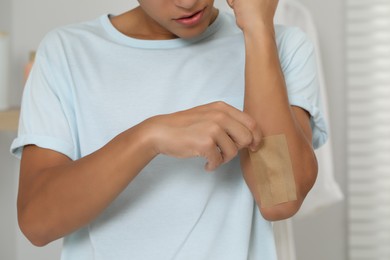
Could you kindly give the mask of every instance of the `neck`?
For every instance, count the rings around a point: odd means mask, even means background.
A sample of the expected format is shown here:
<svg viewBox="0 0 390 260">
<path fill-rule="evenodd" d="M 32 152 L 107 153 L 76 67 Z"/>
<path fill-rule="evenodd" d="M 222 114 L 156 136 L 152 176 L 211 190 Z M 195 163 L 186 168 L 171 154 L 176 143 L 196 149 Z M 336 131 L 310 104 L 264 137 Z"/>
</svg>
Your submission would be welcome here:
<svg viewBox="0 0 390 260">
<path fill-rule="evenodd" d="M 138 39 L 149 40 L 165 40 L 178 38 L 178 37 L 158 24 L 147 15 L 145 13 L 140 6 L 139 6 L 127 12 L 117 16 L 111 18 L 111 22 L 116 29 L 127 36 Z M 211 17 L 210 24 L 211 24 L 215 21 L 219 12 L 217 8 L 213 8 L 212 19 Z"/>
</svg>

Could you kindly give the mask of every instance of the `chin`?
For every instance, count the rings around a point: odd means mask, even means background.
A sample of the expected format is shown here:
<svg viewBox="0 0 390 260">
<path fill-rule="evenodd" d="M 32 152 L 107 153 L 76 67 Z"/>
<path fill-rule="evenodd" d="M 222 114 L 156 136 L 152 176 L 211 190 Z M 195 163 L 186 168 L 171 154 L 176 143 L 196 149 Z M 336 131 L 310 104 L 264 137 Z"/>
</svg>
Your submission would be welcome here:
<svg viewBox="0 0 390 260">
<path fill-rule="evenodd" d="M 204 26 L 200 27 L 201 26 L 194 28 L 190 28 L 182 30 L 175 35 L 178 37 L 184 39 L 189 39 L 194 38 L 200 35 L 204 32 L 205 32 L 208 27 L 209 26 Z"/>
</svg>

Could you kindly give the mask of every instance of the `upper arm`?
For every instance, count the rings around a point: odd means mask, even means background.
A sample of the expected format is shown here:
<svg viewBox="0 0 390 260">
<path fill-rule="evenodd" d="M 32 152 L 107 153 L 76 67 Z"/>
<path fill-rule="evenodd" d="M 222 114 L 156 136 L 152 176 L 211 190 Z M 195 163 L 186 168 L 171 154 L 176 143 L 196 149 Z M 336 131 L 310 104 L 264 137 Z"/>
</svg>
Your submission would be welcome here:
<svg viewBox="0 0 390 260">
<path fill-rule="evenodd" d="M 291 106 L 292 111 L 297 123 L 299 124 L 299 128 L 302 130 L 304 135 L 308 142 L 312 143 L 312 139 L 313 133 L 310 122 L 310 113 L 300 107 L 296 106 Z"/>
<path fill-rule="evenodd" d="M 65 164 L 71 162 L 70 158 L 60 153 L 53 150 L 41 148 L 37 146 L 33 145 L 24 146 L 21 161 L 19 182 L 18 203 L 18 207 L 22 206 L 27 198 L 31 197 L 31 194 L 34 193 L 34 187 L 38 187 L 40 185 L 33 185 L 37 182 L 43 181 L 41 173 L 46 169 L 57 166 Z"/>
</svg>

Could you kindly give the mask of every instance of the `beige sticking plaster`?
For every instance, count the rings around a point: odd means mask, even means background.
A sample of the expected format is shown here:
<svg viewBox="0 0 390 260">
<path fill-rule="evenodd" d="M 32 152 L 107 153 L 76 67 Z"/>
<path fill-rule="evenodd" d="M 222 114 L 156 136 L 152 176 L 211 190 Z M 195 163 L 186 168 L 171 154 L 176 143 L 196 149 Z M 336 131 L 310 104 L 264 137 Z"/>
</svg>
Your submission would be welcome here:
<svg viewBox="0 0 390 260">
<path fill-rule="evenodd" d="M 249 152 L 258 188 L 260 193 L 261 207 L 270 207 L 282 203 L 297 200 L 295 181 L 292 168 L 292 165 L 289 153 L 287 141 L 285 135 L 275 135 L 263 138 L 261 148 L 256 152 Z"/>
</svg>

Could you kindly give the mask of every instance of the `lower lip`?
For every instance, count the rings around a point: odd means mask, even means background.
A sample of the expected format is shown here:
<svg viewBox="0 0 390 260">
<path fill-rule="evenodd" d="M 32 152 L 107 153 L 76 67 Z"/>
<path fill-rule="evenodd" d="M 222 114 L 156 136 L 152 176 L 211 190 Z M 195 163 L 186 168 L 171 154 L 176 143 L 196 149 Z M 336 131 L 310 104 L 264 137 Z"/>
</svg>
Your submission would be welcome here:
<svg viewBox="0 0 390 260">
<path fill-rule="evenodd" d="M 201 20 L 203 16 L 204 12 L 204 9 L 194 15 L 188 18 L 175 19 L 175 21 L 183 25 L 188 26 L 194 26 L 198 24 Z"/>
</svg>

